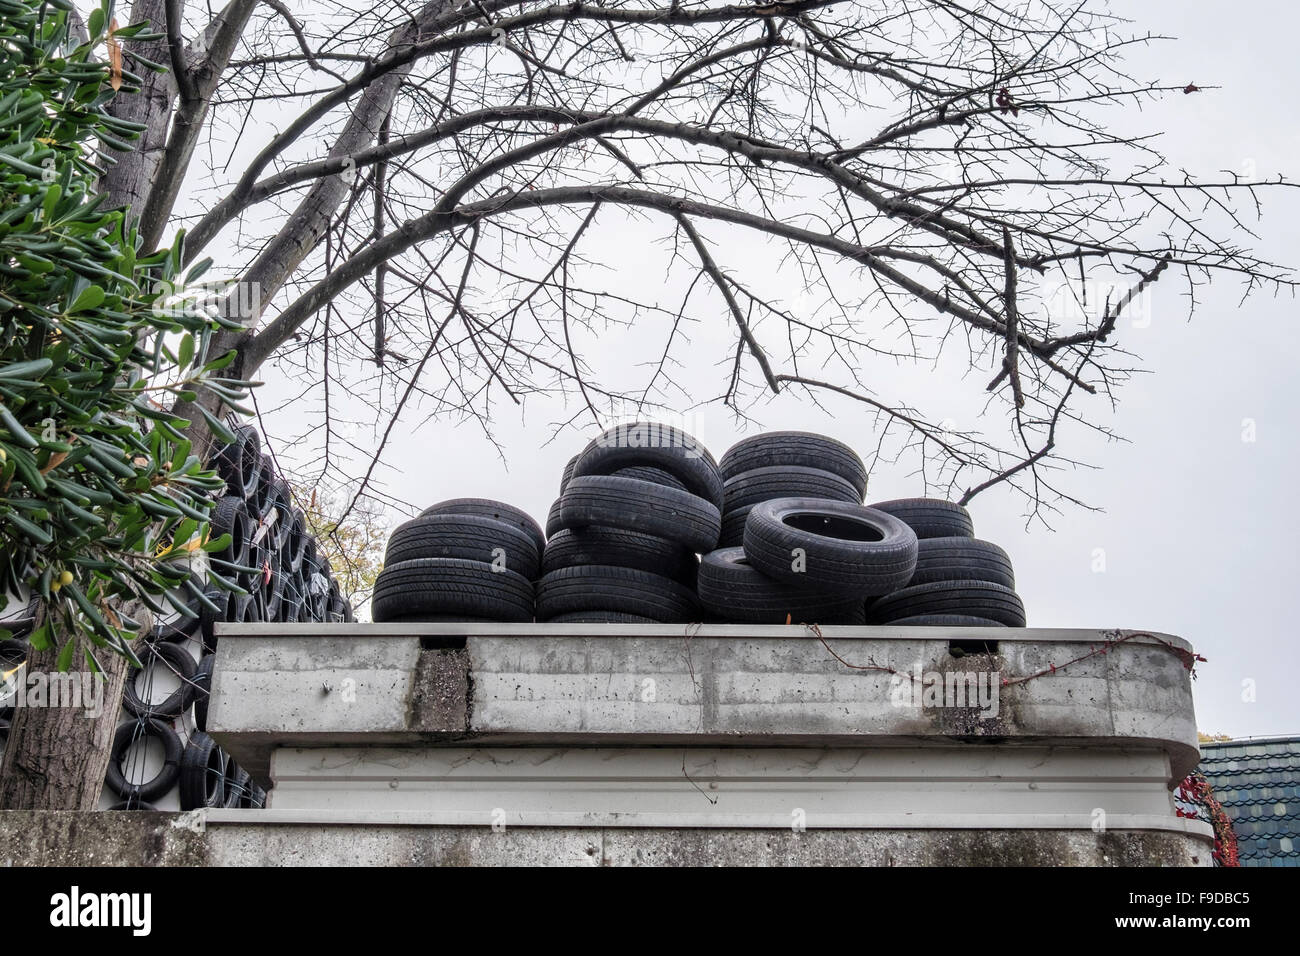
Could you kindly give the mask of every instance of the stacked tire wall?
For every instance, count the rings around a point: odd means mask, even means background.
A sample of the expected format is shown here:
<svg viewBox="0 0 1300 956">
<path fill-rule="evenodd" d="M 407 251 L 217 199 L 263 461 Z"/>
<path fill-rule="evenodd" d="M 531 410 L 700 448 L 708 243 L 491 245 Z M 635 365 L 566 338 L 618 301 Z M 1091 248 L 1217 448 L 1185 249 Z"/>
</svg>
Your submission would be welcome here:
<svg viewBox="0 0 1300 956">
<path fill-rule="evenodd" d="M 257 430 L 244 426 L 236 429 L 237 442 L 218 451 L 213 464 L 226 482 L 226 494 L 217 501 L 211 514 L 212 538 L 230 533 L 230 547 L 209 556 L 197 550 L 190 582 L 171 596 L 182 606 L 156 618 L 152 633 L 136 645 L 144 669 L 128 672 L 120 720 L 114 738 L 100 809 L 194 809 L 200 807 L 253 808 L 264 806 L 267 792 L 206 733 L 208 700 L 218 639 L 216 624 L 224 622 L 351 622 L 353 613 L 309 531 L 303 512 L 293 505 L 290 487 L 263 452 Z M 208 582 L 205 559 L 211 570 L 244 591 L 224 590 Z"/>
</svg>

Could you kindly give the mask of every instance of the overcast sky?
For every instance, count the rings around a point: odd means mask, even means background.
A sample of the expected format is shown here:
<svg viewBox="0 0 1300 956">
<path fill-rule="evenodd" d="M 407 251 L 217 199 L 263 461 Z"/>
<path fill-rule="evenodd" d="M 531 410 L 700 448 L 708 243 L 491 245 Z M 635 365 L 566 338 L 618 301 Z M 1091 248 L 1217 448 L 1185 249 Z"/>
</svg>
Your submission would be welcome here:
<svg viewBox="0 0 1300 956">
<path fill-rule="evenodd" d="M 978 535 L 1005 546 L 1013 558 L 1031 626 L 1149 629 L 1181 635 L 1209 660 L 1199 666 L 1195 689 L 1200 729 L 1237 736 L 1300 733 L 1300 696 L 1292 685 L 1300 668 L 1297 628 L 1288 602 L 1299 590 L 1296 423 L 1300 393 L 1293 374 L 1300 346 L 1295 300 L 1261 295 L 1240 303 L 1240 288 L 1226 282 L 1202 293 L 1196 317 L 1188 323 L 1184 287 L 1172 282 L 1156 286 L 1146 327 L 1121 326 L 1120 335 L 1149 372 L 1124 388 L 1119 410 L 1089 409 L 1131 442 L 1111 445 L 1076 435 L 1070 452 L 1103 468 L 1069 477 L 1068 487 L 1105 512 L 1067 511 L 1051 531 L 1025 525 L 1023 500 L 1003 490 L 982 495 L 971 505 Z M 1179 36 L 1140 53 L 1130 65 L 1144 79 L 1222 87 L 1148 106 L 1143 122 L 1167 132 L 1159 146 L 1175 165 L 1208 177 L 1222 170 L 1300 178 L 1300 130 L 1295 103 L 1300 70 L 1293 52 L 1299 18 L 1287 2 L 1255 2 L 1228 10 L 1222 3 L 1161 1 L 1124 6 L 1140 28 Z M 565 462 L 583 443 L 573 432 L 550 444 L 553 424 L 574 414 L 558 404 L 532 402 L 512 413 L 504 403 L 495 434 L 506 460 L 475 426 L 447 421 L 399 429 L 382 478 L 389 494 L 420 505 L 464 495 L 500 498 L 522 506 L 544 521 Z M 876 442 L 855 403 L 829 401 L 823 410 L 785 395 L 754 411 L 764 428 L 819 431 L 843 439 L 867 456 Z M 954 383 L 920 369 L 881 371 L 882 381 L 904 383 L 932 418 L 973 424 L 979 383 Z M 1300 266 L 1297 191 L 1273 191 L 1254 246 L 1269 260 Z M 713 404 L 684 419 L 716 456 L 745 433 L 726 410 Z M 871 476 L 868 501 L 919 494 L 918 480 L 905 468 L 876 465 Z M 682 381 L 699 399 L 720 393 L 716 367 L 683 369 Z M 630 229 L 609 255 L 638 264 L 644 236 Z M 273 436 L 297 433 L 300 421 L 273 416 L 268 423 Z M 618 347 L 595 338 L 582 344 L 590 360 Z M 721 312 L 716 329 L 698 332 L 709 339 L 733 334 Z M 658 276 L 631 271 L 627 281 L 653 284 Z M 268 387 L 262 404 L 275 404 Z"/>
</svg>

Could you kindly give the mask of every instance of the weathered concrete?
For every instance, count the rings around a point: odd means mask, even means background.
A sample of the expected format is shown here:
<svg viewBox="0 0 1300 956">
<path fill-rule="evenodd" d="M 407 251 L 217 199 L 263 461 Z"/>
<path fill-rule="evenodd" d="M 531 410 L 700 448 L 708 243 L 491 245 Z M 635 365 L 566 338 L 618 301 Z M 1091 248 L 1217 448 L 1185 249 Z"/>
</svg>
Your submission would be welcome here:
<svg viewBox="0 0 1300 956">
<path fill-rule="evenodd" d="M 1189 672 L 1171 646 L 1186 651 L 1188 644 L 1171 635 L 1142 636 L 1066 667 L 1059 666 L 1099 646 L 1107 635 L 1093 630 L 861 627 L 826 627 L 824 644 L 811 629 L 795 626 L 430 625 L 260 625 L 223 626 L 208 726 L 218 741 L 255 775 L 266 776 L 272 751 L 278 747 L 517 745 L 616 746 L 855 746 L 868 739 L 877 747 L 964 743 L 1157 748 L 1169 757 L 1171 787 L 1195 765 L 1198 754 Z M 989 671 L 1005 679 L 995 714 L 968 707 L 928 707 L 898 700 L 899 672 Z M 997 653 L 954 656 L 951 641 L 997 640 Z M 1016 678 L 1048 672 L 1020 684 Z"/>
<path fill-rule="evenodd" d="M 1199 833 L 1173 812 L 1167 756 L 1155 749 L 935 746 L 923 748 L 548 748 L 324 748 L 279 750 L 273 760 L 272 819 L 283 822 L 478 824 L 621 827 L 894 828 L 1166 829 Z"/>
<path fill-rule="evenodd" d="M 258 811 L 233 811 L 185 814 L 152 813 L 0 811 L 0 866 L 208 865 L 335 866 L 491 866 L 496 865 L 665 866 L 761 865 L 1104 866 L 1211 866 L 1209 844 L 1176 833 L 1123 831 L 943 830 L 779 830 L 577 827 L 492 828 L 485 826 L 432 826 L 378 825 L 366 827 L 262 822 Z"/>
</svg>

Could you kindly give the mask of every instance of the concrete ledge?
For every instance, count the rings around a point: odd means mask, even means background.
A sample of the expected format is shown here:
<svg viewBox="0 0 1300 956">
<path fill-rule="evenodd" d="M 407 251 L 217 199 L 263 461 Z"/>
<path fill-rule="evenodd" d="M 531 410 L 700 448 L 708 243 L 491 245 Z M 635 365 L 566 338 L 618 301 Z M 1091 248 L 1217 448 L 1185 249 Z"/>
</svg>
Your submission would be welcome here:
<svg viewBox="0 0 1300 956">
<path fill-rule="evenodd" d="M 1199 833 L 1069 830 L 778 830 L 580 827 L 512 828 L 496 831 L 487 826 L 340 825 L 268 821 L 263 811 L 215 811 L 186 814 L 163 813 L 0 811 L 0 866 L 153 866 L 157 865 L 276 866 L 466 866 L 525 865 L 622 866 L 804 865 L 819 866 L 1212 866 L 1209 838 Z"/>
<path fill-rule="evenodd" d="M 282 747 L 618 746 L 872 747 L 1052 745 L 1150 749 L 1168 756 L 1170 788 L 1194 766 L 1199 758 L 1189 672 L 1171 647 L 1187 651 L 1188 643 L 1170 635 L 1139 636 L 1079 662 L 1060 667 L 1108 638 L 1099 630 L 958 628 L 826 627 L 818 634 L 805 626 L 469 624 L 301 625 L 256 624 L 221 627 L 208 730 L 245 768 L 265 779 L 272 751 Z M 1044 677 L 1000 687 L 997 710 L 898 701 L 896 673 L 915 669 L 928 673 L 996 673 L 1009 680 L 1048 671 Z M 996 654 L 953 654 L 955 641 L 970 646 L 996 640 Z"/>
</svg>

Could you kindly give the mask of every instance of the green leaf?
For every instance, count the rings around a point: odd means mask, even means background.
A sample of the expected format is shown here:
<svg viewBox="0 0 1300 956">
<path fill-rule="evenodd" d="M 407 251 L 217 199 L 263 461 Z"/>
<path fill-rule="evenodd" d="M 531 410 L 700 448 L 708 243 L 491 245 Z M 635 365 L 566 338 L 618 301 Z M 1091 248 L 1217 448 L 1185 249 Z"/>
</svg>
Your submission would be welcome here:
<svg viewBox="0 0 1300 956">
<path fill-rule="evenodd" d="M 94 285 L 88 285 L 74 300 L 67 310 L 68 314 L 72 314 L 95 309 L 102 305 L 105 299 L 105 292 L 102 287 Z"/>
<path fill-rule="evenodd" d="M 70 668 L 73 655 L 76 647 L 76 643 L 75 639 L 68 639 L 61 649 L 57 658 L 56 667 L 61 672 L 67 672 Z"/>
<path fill-rule="evenodd" d="M 49 358 L 40 358 L 27 361 L 14 363 L 0 367 L 0 380 L 11 379 L 38 380 L 51 370 L 55 363 Z"/>
</svg>

